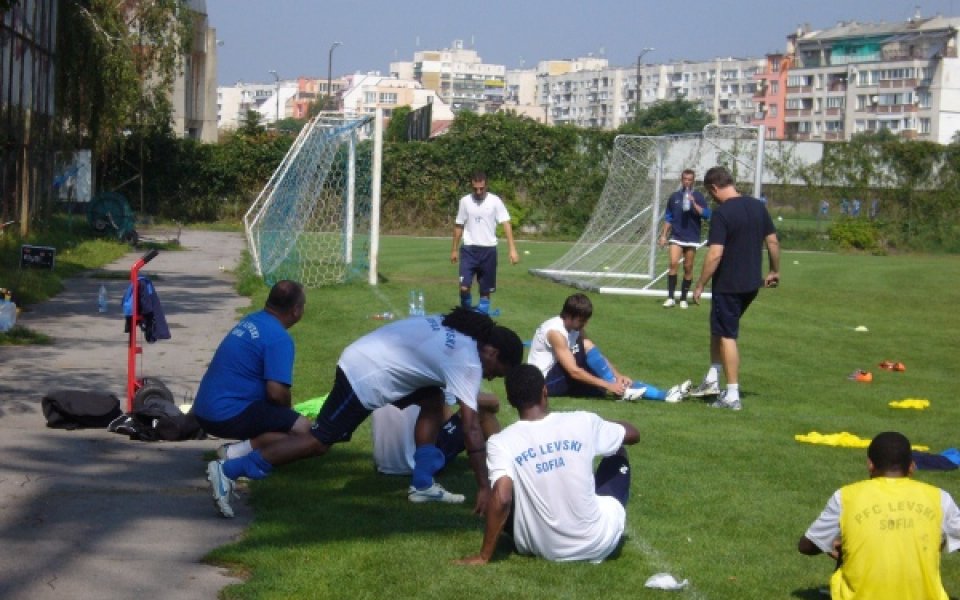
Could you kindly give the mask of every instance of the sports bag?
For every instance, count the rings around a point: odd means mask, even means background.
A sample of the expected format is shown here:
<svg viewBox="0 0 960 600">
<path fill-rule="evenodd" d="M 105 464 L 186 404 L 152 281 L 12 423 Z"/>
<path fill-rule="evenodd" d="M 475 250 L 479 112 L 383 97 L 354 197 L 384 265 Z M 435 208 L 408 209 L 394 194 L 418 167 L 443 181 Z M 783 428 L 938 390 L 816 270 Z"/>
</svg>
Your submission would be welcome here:
<svg viewBox="0 0 960 600">
<path fill-rule="evenodd" d="M 119 399 L 111 393 L 74 390 L 56 390 L 45 395 L 41 402 L 42 411 L 49 427 L 71 430 L 81 428 L 106 428 L 114 419 L 122 414 Z"/>
</svg>

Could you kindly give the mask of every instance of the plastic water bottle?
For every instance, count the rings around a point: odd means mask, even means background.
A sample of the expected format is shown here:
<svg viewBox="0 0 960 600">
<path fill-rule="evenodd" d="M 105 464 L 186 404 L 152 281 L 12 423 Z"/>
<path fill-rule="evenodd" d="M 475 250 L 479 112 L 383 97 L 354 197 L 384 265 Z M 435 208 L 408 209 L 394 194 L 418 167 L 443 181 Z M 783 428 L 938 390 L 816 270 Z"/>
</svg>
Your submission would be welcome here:
<svg viewBox="0 0 960 600">
<path fill-rule="evenodd" d="M 416 308 L 418 316 L 425 316 L 426 313 L 425 308 L 425 296 L 423 290 L 419 290 L 417 296 Z"/>
<path fill-rule="evenodd" d="M 98 312 L 103 313 L 107 313 L 108 303 L 108 298 L 107 291 L 105 285 L 101 284 L 98 295 Z"/>
<path fill-rule="evenodd" d="M 417 295 L 415 290 L 410 290 L 409 294 L 408 309 L 408 316 L 417 316 L 418 314 Z"/>
<path fill-rule="evenodd" d="M 691 208 L 691 192 L 685 189 L 683 197 L 683 211 L 689 211 Z"/>
<path fill-rule="evenodd" d="M 374 320 L 390 321 L 394 319 L 394 314 L 389 311 L 384 312 L 374 313 L 370 318 Z"/>
</svg>

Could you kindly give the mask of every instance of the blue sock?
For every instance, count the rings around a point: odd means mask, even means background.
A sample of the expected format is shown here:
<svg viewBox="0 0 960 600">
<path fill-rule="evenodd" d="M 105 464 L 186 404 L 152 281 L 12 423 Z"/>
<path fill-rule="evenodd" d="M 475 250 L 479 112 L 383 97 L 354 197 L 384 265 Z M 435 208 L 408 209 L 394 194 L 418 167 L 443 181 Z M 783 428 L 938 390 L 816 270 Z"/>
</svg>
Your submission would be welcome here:
<svg viewBox="0 0 960 600">
<path fill-rule="evenodd" d="M 416 448 L 414 455 L 414 466 L 412 480 L 412 485 L 417 489 L 425 489 L 429 487 L 433 484 L 433 475 L 443 467 L 445 463 L 444 453 L 432 444 L 426 444 Z"/>
<path fill-rule="evenodd" d="M 597 376 L 608 382 L 615 382 L 615 376 L 607 360 L 602 354 L 596 346 L 586 353 L 586 363 L 590 370 Z"/>
<path fill-rule="evenodd" d="M 472 295 L 469 291 L 465 293 L 463 292 L 460 293 L 460 303 L 461 307 L 469 309 L 472 308 Z"/>
<path fill-rule="evenodd" d="M 489 314 L 490 306 L 490 299 L 487 297 L 481 297 L 481 298 L 477 306 L 478 311 L 485 314 Z"/>
<path fill-rule="evenodd" d="M 631 387 L 636 388 L 646 387 L 646 390 L 642 396 L 644 399 L 662 401 L 666 400 L 666 392 L 650 384 L 639 381 L 634 381 Z"/>
<path fill-rule="evenodd" d="M 230 479 L 235 480 L 241 476 L 245 476 L 253 480 L 258 480 L 266 478 L 273 469 L 273 466 L 263 458 L 259 451 L 254 450 L 245 456 L 225 461 L 223 467 L 223 473 Z"/>
</svg>

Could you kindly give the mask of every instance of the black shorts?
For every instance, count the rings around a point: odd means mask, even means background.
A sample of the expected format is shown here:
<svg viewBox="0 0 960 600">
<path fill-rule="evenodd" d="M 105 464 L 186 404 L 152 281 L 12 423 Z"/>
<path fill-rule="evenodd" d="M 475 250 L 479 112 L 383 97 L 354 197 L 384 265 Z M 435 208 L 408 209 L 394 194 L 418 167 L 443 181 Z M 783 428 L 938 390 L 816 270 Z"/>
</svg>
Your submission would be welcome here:
<svg viewBox="0 0 960 600">
<path fill-rule="evenodd" d="M 245 440 L 255 438 L 265 433 L 274 432 L 288 433 L 301 415 L 291 408 L 282 407 L 267 401 L 260 400 L 251 404 L 239 414 L 224 421 L 209 421 L 198 416 L 197 420 L 205 432 L 224 439 Z"/>
<path fill-rule="evenodd" d="M 737 339 L 739 334 L 739 321 L 757 295 L 758 289 L 751 292 L 730 294 L 713 292 L 711 302 L 711 335 L 732 339 Z"/>
<path fill-rule="evenodd" d="M 460 251 L 459 266 L 460 286 L 470 288 L 475 274 L 477 280 L 480 295 L 485 295 L 495 291 L 497 276 L 497 246 L 469 246 L 463 245 Z"/>
<path fill-rule="evenodd" d="M 570 376 L 560 363 L 555 363 L 545 377 L 545 384 L 547 388 L 549 397 L 594 397 L 606 395 L 606 389 L 577 381 Z M 592 372 L 586 362 L 586 355 L 583 350 L 582 340 L 573 354 L 577 365 L 581 368 Z"/>
<path fill-rule="evenodd" d="M 337 366 L 333 388 L 328 395 L 311 429 L 312 435 L 323 444 L 330 446 L 336 443 L 349 441 L 353 433 L 372 412 L 361 404 L 349 381 L 341 369 Z"/>
</svg>

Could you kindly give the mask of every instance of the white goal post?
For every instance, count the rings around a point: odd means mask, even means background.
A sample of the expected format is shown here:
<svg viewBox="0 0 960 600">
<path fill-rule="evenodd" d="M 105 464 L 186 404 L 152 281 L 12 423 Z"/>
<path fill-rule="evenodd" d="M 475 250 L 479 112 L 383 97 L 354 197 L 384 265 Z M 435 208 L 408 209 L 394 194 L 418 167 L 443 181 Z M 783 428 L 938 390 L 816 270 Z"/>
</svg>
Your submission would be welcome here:
<svg viewBox="0 0 960 600">
<path fill-rule="evenodd" d="M 273 174 L 244 216 L 244 225 L 249 248 L 257 272 L 269 285 L 283 279 L 294 279 L 309 288 L 361 279 L 376 283 L 376 268 L 379 237 L 380 179 L 382 151 L 382 112 L 378 109 L 376 117 L 368 116 L 354 118 L 336 114 L 320 113 L 306 124 Z"/>
<path fill-rule="evenodd" d="M 545 268 L 530 270 L 533 274 L 581 289 L 605 293 L 650 296 L 666 296 L 666 290 L 657 284 L 666 275 L 669 258 L 656 244 L 666 201 L 678 187 L 682 170 L 689 168 L 694 170 L 698 180 L 713 166 L 722 165 L 730 169 L 742 194 L 761 194 L 765 134 L 764 127 L 725 126 L 707 125 L 702 133 L 659 136 L 620 135 L 616 137 L 603 192 L 581 237 L 564 256 Z"/>
</svg>

